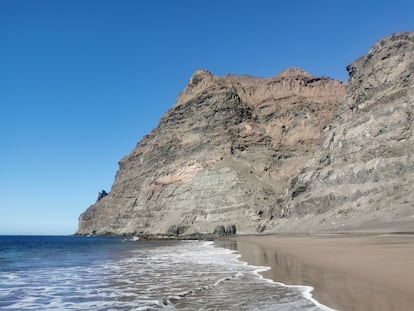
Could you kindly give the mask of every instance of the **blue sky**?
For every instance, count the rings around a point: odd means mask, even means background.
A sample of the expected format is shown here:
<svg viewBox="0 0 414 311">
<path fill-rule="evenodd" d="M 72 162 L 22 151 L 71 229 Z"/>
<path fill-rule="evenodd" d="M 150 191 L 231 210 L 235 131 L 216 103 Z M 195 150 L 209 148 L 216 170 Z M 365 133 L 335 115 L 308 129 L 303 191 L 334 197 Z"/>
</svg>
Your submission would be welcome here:
<svg viewBox="0 0 414 311">
<path fill-rule="evenodd" d="M 199 68 L 205 68 L 218 75 L 247 73 L 258 76 L 271 76 L 290 66 L 300 67 L 311 73 L 347 80 L 346 64 L 364 54 L 377 39 L 394 32 L 414 29 L 414 2 L 409 0 L 379 1 L 330 1 L 201 0 L 197 1 L 171 0 L 140 1 L 90 0 L 0 0 L 0 234 L 70 234 L 76 232 L 78 215 L 95 201 L 98 191 L 110 189 L 118 166 L 117 162 L 131 151 L 142 136 L 156 126 L 161 115 L 173 105 L 178 94 L 185 86 L 193 71 Z"/>
</svg>

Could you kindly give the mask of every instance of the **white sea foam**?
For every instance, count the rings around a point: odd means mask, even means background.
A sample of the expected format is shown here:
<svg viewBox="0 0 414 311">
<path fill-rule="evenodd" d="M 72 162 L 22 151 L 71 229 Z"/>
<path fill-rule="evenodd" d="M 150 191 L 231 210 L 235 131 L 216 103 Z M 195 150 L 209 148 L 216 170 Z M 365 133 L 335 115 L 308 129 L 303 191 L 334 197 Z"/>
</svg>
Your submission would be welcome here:
<svg viewBox="0 0 414 311">
<path fill-rule="evenodd" d="M 130 248 L 112 258 L 98 261 L 91 265 L 18 271 L 0 275 L 1 301 L 0 310 L 55 310 L 59 309 L 74 310 L 232 310 L 333 310 L 318 303 L 312 296 L 312 288 L 305 286 L 291 286 L 265 279 L 260 273 L 270 268 L 252 266 L 240 260 L 240 255 L 229 249 L 219 247 L 211 242 L 187 241 L 178 244 Z"/>
<path fill-rule="evenodd" d="M 318 301 L 312 296 L 312 293 L 314 289 L 312 286 L 298 285 L 289 285 L 281 282 L 277 282 L 263 277 L 262 273 L 271 269 L 271 267 L 267 266 L 253 266 L 251 265 L 249 266 L 255 268 L 252 273 L 255 274 L 258 279 L 262 279 L 265 281 L 270 283 L 288 288 L 292 288 L 300 291 L 302 295 L 302 297 L 308 300 L 312 303 L 319 309 L 325 311 L 339 311 L 322 304 Z M 241 255 L 237 254 L 236 256 L 238 260 L 239 260 L 245 264 L 248 265 L 248 263 L 240 260 L 241 256 Z"/>
</svg>

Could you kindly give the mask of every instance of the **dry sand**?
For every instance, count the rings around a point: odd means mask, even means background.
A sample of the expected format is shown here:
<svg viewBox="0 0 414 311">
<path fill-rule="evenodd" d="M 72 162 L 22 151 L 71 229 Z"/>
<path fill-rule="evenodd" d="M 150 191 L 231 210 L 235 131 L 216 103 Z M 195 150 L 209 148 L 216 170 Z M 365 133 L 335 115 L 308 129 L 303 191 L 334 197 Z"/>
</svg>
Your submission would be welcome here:
<svg viewBox="0 0 414 311">
<path fill-rule="evenodd" d="M 414 235 L 360 235 L 354 234 L 340 235 L 272 235 L 239 237 L 233 240 L 233 247 L 237 249 L 244 260 L 252 264 L 271 266 L 271 270 L 263 273 L 265 277 L 287 284 L 294 284 L 309 285 L 314 287 L 313 296 L 322 303 L 334 309 L 343 310 L 385 311 L 392 310 L 414 310 Z"/>
</svg>

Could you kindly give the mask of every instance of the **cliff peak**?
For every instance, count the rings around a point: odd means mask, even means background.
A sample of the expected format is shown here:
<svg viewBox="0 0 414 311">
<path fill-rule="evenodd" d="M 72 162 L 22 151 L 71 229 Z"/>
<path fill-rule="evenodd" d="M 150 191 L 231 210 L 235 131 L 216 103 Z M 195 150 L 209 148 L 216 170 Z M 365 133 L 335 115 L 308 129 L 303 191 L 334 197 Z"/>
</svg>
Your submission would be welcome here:
<svg viewBox="0 0 414 311">
<path fill-rule="evenodd" d="M 215 76 L 209 71 L 205 69 L 197 69 L 191 76 L 185 88 L 178 96 L 175 106 L 178 106 L 188 101 L 201 92 L 216 84 L 219 78 Z"/>
<path fill-rule="evenodd" d="M 282 71 L 275 76 L 278 78 L 290 79 L 295 78 L 303 78 L 303 77 L 307 78 L 311 78 L 313 76 L 301 68 L 294 67 L 290 67 Z"/>
<path fill-rule="evenodd" d="M 188 83 L 188 86 L 195 86 L 197 85 L 204 80 L 209 80 L 209 81 L 213 78 L 213 74 L 209 71 L 205 69 L 197 69 L 192 75 Z"/>
</svg>

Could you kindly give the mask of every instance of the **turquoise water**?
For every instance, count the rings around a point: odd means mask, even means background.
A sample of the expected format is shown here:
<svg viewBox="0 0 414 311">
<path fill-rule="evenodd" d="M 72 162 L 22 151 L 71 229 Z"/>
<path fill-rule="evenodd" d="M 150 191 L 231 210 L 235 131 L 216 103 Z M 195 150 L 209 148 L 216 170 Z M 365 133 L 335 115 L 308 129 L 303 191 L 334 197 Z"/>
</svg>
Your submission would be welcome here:
<svg viewBox="0 0 414 311">
<path fill-rule="evenodd" d="M 134 241 L 124 238 L 102 237 L 0 236 L 0 310 L 330 310 L 311 299 L 310 287 L 296 286 L 287 286 L 264 279 L 257 273 L 268 268 L 252 266 L 240 261 L 238 254 L 231 250 L 216 246 L 213 242 L 195 241 L 170 242 L 166 241 Z"/>
</svg>

